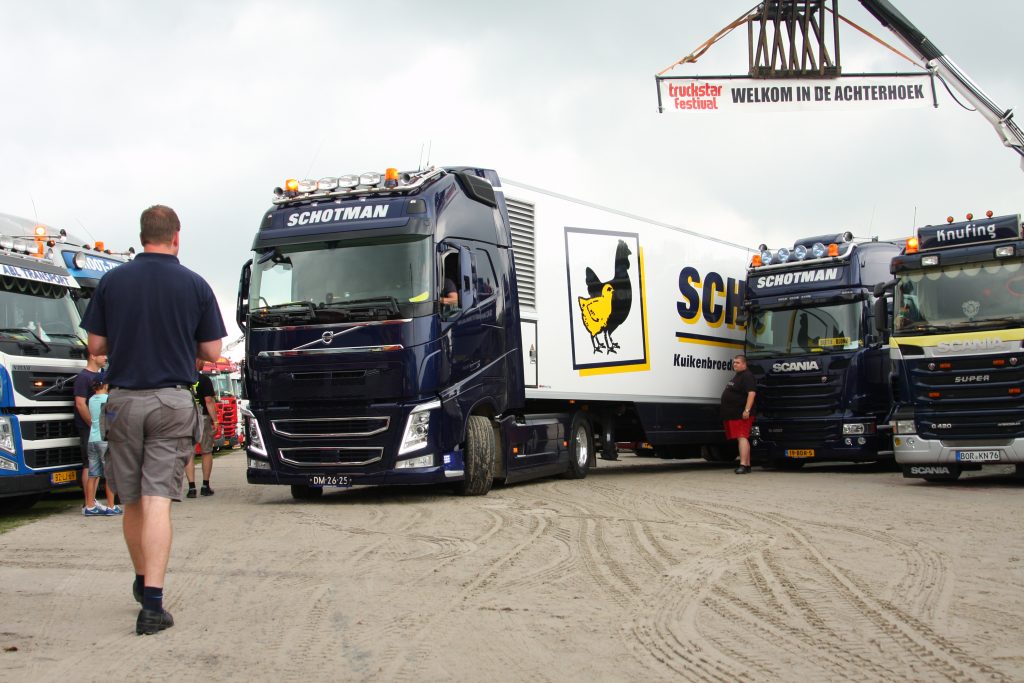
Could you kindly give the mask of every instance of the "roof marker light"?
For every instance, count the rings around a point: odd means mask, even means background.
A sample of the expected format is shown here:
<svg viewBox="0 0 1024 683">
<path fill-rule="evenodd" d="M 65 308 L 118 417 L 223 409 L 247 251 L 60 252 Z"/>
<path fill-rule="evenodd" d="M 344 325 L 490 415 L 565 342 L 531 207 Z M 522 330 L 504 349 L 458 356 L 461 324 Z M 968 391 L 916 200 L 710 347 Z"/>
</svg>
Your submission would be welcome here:
<svg viewBox="0 0 1024 683">
<path fill-rule="evenodd" d="M 377 172 L 367 172 L 360 175 L 358 184 L 370 186 L 377 185 L 381 182 L 381 174 Z"/>
<path fill-rule="evenodd" d="M 803 245 L 798 245 L 792 250 L 793 257 L 797 260 L 802 260 L 806 258 L 807 254 L 807 248 Z"/>
<path fill-rule="evenodd" d="M 338 188 L 352 188 L 358 186 L 360 181 L 359 176 L 352 174 L 348 174 L 338 178 Z"/>
<path fill-rule="evenodd" d="M 777 250 L 776 255 L 778 259 L 779 263 L 785 263 L 789 260 L 790 256 L 790 252 L 787 248 L 783 247 Z"/>
<path fill-rule="evenodd" d="M 839 255 L 839 249 L 838 244 L 834 243 L 830 243 L 828 246 L 828 255 L 831 257 L 835 257 Z"/>
<path fill-rule="evenodd" d="M 953 216 L 948 216 L 946 220 L 947 220 L 947 223 L 953 223 L 954 221 L 954 220 Z"/>
<path fill-rule="evenodd" d="M 824 244 L 820 242 L 817 242 L 812 245 L 812 253 L 815 258 L 821 258 L 825 256 L 827 252 L 826 248 Z"/>
<path fill-rule="evenodd" d="M 318 180 L 316 185 L 318 190 L 332 190 L 338 187 L 338 179 L 334 177 L 325 177 Z"/>
<path fill-rule="evenodd" d="M 308 192 L 312 192 L 317 189 L 317 185 L 316 181 L 309 179 L 303 179 L 298 182 L 298 191 L 303 193 Z"/>
<path fill-rule="evenodd" d="M 919 241 L 917 237 L 911 237 L 906 239 L 905 253 L 910 254 L 917 253 L 919 249 Z"/>
<path fill-rule="evenodd" d="M 992 218 L 993 214 L 994 213 L 990 210 L 986 211 L 986 217 L 991 218 Z"/>
<path fill-rule="evenodd" d="M 293 193 L 298 191 L 298 181 L 295 179 L 287 179 L 285 182 L 285 191 Z"/>
<path fill-rule="evenodd" d="M 966 214 L 966 218 L 968 221 L 973 220 L 973 213 L 970 213 L 970 212 Z"/>
</svg>

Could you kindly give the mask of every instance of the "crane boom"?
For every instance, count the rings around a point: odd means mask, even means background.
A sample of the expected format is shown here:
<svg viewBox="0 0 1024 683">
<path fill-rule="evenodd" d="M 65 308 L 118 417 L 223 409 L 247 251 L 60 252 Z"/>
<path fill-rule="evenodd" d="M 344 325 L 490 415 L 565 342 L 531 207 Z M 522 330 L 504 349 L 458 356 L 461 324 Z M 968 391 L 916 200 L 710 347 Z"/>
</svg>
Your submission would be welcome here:
<svg viewBox="0 0 1024 683">
<path fill-rule="evenodd" d="M 927 62 L 929 68 L 970 102 L 977 110 L 995 129 L 1002 142 L 1021 156 L 1021 165 L 1024 170 L 1024 134 L 1014 121 L 1012 110 L 999 107 L 983 92 L 981 88 L 912 23 L 887 0 L 860 0 L 861 4 L 884 26 L 888 28 L 911 50 Z"/>
</svg>

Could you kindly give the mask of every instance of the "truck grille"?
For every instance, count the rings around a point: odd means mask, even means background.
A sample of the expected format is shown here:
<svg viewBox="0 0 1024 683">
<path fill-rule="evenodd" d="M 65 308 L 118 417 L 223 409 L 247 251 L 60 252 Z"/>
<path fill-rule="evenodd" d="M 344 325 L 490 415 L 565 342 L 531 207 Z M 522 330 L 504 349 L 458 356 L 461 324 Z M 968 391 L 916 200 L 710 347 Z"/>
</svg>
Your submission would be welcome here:
<svg viewBox="0 0 1024 683">
<path fill-rule="evenodd" d="M 769 418 L 819 417 L 835 414 L 839 407 L 841 374 L 831 372 L 817 373 L 768 374 L 758 378 L 757 399 L 757 411 L 759 415 Z"/>
<path fill-rule="evenodd" d="M 775 423 L 758 418 L 757 422 L 764 440 L 779 442 L 796 447 L 803 445 L 811 446 L 820 445 L 840 437 L 840 420 L 814 420 L 804 421 L 798 420 Z"/>
<path fill-rule="evenodd" d="M 79 437 L 72 420 L 60 420 L 41 422 L 30 422 L 22 420 L 20 426 L 23 440 L 28 441 L 39 441 L 49 439 Z"/>
<path fill-rule="evenodd" d="M 1024 436 L 1024 396 L 1020 393 L 1024 382 L 1024 366 L 1010 364 L 1010 357 L 1019 358 L 1019 354 L 974 356 L 950 359 L 927 359 L 907 361 L 913 401 L 917 408 L 916 415 L 918 432 L 925 438 L 953 439 L 970 438 L 977 439 L 1010 438 Z"/>
<path fill-rule="evenodd" d="M 55 401 L 74 402 L 74 382 L 77 372 L 61 372 L 26 370 L 15 370 L 11 374 L 15 390 L 22 395 L 37 401 Z"/>
<path fill-rule="evenodd" d="M 78 464 L 80 466 L 83 462 L 80 446 L 63 447 L 25 450 L 24 455 L 25 464 L 31 468 L 43 468 Z"/>
<path fill-rule="evenodd" d="M 350 418 L 323 418 L 275 420 L 271 422 L 274 432 L 282 436 L 293 438 L 325 438 L 348 437 L 364 437 L 376 435 L 385 432 L 390 424 L 390 417 L 354 417 Z"/>
<path fill-rule="evenodd" d="M 298 466 L 360 466 L 367 465 L 380 461 L 382 457 L 383 449 L 378 447 L 298 447 L 296 448 L 279 448 L 279 454 L 281 461 Z"/>
</svg>

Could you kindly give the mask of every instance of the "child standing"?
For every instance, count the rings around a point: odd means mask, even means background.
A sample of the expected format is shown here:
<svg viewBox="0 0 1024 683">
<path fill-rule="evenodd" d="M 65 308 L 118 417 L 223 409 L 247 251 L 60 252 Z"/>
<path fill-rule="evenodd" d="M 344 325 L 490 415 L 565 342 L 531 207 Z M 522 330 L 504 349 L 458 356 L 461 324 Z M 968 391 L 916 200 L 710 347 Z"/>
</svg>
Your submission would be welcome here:
<svg viewBox="0 0 1024 683">
<path fill-rule="evenodd" d="M 104 465 L 107 448 L 107 442 L 103 440 L 100 425 L 101 416 L 104 405 L 108 398 L 108 386 L 105 382 L 97 381 L 93 385 L 94 393 L 88 402 L 91 419 L 91 427 L 87 446 L 89 475 L 86 484 L 90 489 L 94 499 L 100 476 L 104 476 Z M 119 505 L 115 505 L 114 495 L 108 477 L 105 481 L 105 489 L 107 501 L 107 505 L 104 511 L 105 515 L 118 515 L 123 514 L 123 510 Z"/>
</svg>

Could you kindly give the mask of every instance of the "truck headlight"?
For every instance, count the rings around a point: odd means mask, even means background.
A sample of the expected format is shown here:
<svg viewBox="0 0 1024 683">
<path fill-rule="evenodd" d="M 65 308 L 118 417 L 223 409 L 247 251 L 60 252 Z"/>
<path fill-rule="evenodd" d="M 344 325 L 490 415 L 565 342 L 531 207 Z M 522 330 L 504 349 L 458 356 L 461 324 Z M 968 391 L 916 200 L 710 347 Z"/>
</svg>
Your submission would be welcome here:
<svg viewBox="0 0 1024 683">
<path fill-rule="evenodd" d="M 10 416 L 0 416 L 0 449 L 15 455 L 14 436 Z"/>
<path fill-rule="evenodd" d="M 433 467 L 434 463 L 434 456 L 432 453 L 427 455 L 396 461 L 395 469 L 423 468 Z"/>
<path fill-rule="evenodd" d="M 913 420 L 895 420 L 891 423 L 895 434 L 904 435 L 911 435 L 916 434 L 916 428 Z"/>
<path fill-rule="evenodd" d="M 853 423 L 843 424 L 842 429 L 842 435 L 856 435 L 871 434 L 875 432 L 875 424 Z"/>
<path fill-rule="evenodd" d="M 428 443 L 429 429 L 431 411 L 440 408 L 441 404 L 438 400 L 416 406 L 411 412 L 407 422 L 398 453 L 400 455 L 418 450 L 425 447 Z"/>
<path fill-rule="evenodd" d="M 242 414 L 245 421 L 245 426 L 247 441 L 247 448 L 253 452 L 260 455 L 267 456 L 267 451 L 258 422 L 254 415 L 247 410 L 243 410 Z"/>
</svg>

